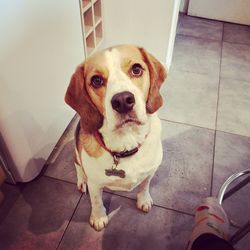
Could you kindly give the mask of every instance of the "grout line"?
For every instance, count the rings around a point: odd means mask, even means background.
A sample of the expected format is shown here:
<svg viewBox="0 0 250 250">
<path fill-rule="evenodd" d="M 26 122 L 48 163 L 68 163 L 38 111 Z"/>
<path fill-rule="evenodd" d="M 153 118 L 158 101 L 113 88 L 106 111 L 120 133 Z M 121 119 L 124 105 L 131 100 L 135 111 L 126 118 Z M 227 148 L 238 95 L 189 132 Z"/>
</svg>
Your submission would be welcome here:
<svg viewBox="0 0 250 250">
<path fill-rule="evenodd" d="M 224 23 L 223 25 L 222 35 L 221 48 L 220 59 L 219 74 L 219 80 L 217 92 L 217 101 L 216 110 L 215 125 L 215 130 L 217 130 L 217 122 L 218 116 L 219 100 L 220 93 L 221 77 L 221 72 L 222 58 L 223 46 L 224 30 Z"/>
<path fill-rule="evenodd" d="M 215 154 L 216 140 L 217 131 L 215 129 L 214 138 L 213 150 L 212 163 L 211 175 L 210 188 L 210 196 L 212 196 L 213 183 L 214 169 Z"/>
<path fill-rule="evenodd" d="M 163 118 L 160 117 L 160 120 L 163 121 L 171 123 L 177 123 L 175 124 L 185 125 L 187 126 L 199 128 L 208 130 L 213 131 L 221 132 L 226 134 L 238 136 L 249 138 L 250 138 L 250 136 L 239 134 L 234 133 L 226 131 L 225 131 L 218 129 L 213 129 L 205 127 L 200 126 L 193 124 L 192 124 L 181 122 L 170 120 Z"/>
<path fill-rule="evenodd" d="M 199 39 L 209 41 L 217 42 L 221 42 L 221 41 L 219 38 L 218 40 L 209 38 L 202 37 L 198 37 L 197 35 L 197 37 L 192 35 L 180 34 L 181 33 L 177 34 L 176 33 L 176 38 L 178 36 L 182 36 L 190 38 Z"/>
<path fill-rule="evenodd" d="M 60 248 L 59 247 L 63 239 L 70 224 L 73 217 L 74 216 L 80 202 L 82 198 L 83 194 L 83 192 L 80 196 L 78 201 L 70 218 L 68 223 L 67 224 L 67 225 L 62 235 L 60 240 L 57 245 L 56 250 Z"/>
<path fill-rule="evenodd" d="M 75 122 L 78 118 L 78 114 L 76 113 L 70 121 L 69 123 L 58 140 L 51 152 L 47 158 L 45 163 L 40 173 L 42 176 L 45 173 L 49 165 L 53 163 L 53 160 L 55 160 L 62 149 L 62 147 L 64 144 L 65 138 L 68 134 L 70 130 L 72 130 L 73 127 Z"/>
<path fill-rule="evenodd" d="M 183 214 L 191 216 L 194 216 L 194 214 L 183 211 L 178 210 L 171 208 L 165 207 L 161 205 L 153 204 L 153 207 L 157 207 L 165 210 L 168 210 Z M 135 201 L 137 200 L 134 198 L 129 197 L 121 195 L 121 194 L 114 193 L 110 191 L 104 190 L 106 191 L 102 191 L 104 192 L 112 195 L 118 196 L 122 198 L 124 198 Z"/>
<path fill-rule="evenodd" d="M 206 20 L 212 23 L 222 23 L 227 21 L 215 20 L 217 19 L 212 20 L 211 18 L 201 17 L 200 17 L 186 13 L 179 12 L 179 13 L 188 17 L 190 17 L 194 18 L 198 20 L 198 19 L 202 20 Z M 189 2 L 190 0 L 187 1 Z"/>
<path fill-rule="evenodd" d="M 210 190 L 210 194 L 212 197 L 213 183 L 214 172 L 215 162 L 215 155 L 216 145 L 217 127 L 218 112 L 219 104 L 220 89 L 221 81 L 221 73 L 222 55 L 223 47 L 224 29 L 224 24 L 223 22 L 222 33 L 221 47 L 220 60 L 219 75 L 219 79 L 217 93 L 217 100 L 216 109 L 215 126 L 214 140 L 213 151 L 213 157 L 212 164 L 211 175 Z"/>
<path fill-rule="evenodd" d="M 250 138 L 250 136 L 239 134 L 234 133 L 226 131 L 220 130 L 221 129 L 216 129 L 217 132 L 220 132 L 231 135 L 245 137 L 246 138 Z"/>
<path fill-rule="evenodd" d="M 160 120 L 172 123 L 174 123 L 182 125 L 190 126 L 198 128 L 207 129 L 208 130 L 215 131 L 215 129 L 204 127 L 192 124 L 175 121 L 173 121 L 163 118 L 162 119 L 159 115 Z"/>
<path fill-rule="evenodd" d="M 234 44 L 241 45 L 245 45 L 250 47 L 250 44 L 248 43 L 235 42 L 227 41 L 223 40 L 224 43 Z"/>
<path fill-rule="evenodd" d="M 207 72 L 203 72 L 193 71 L 186 69 L 179 69 L 174 67 L 174 66 L 173 64 L 173 68 L 171 64 L 171 69 L 169 70 L 170 74 L 173 72 L 177 72 L 182 73 L 182 72 L 194 74 L 205 76 L 209 76 L 208 77 L 212 75 L 214 75 L 214 74 Z"/>
<path fill-rule="evenodd" d="M 61 179 L 56 178 L 51 176 L 44 175 L 40 177 L 45 177 L 56 181 L 60 181 L 68 184 L 76 185 L 76 183 Z"/>
<path fill-rule="evenodd" d="M 162 205 L 153 204 L 153 206 L 163 209 L 179 213 L 194 217 L 195 215 L 191 213 L 175 209 L 171 208 L 165 207 Z"/>
<path fill-rule="evenodd" d="M 250 83 L 250 80 L 243 80 L 239 78 L 234 77 L 222 76 L 221 75 L 221 79 L 225 80 L 223 79 L 227 80 L 238 81 L 239 82 Z"/>
</svg>

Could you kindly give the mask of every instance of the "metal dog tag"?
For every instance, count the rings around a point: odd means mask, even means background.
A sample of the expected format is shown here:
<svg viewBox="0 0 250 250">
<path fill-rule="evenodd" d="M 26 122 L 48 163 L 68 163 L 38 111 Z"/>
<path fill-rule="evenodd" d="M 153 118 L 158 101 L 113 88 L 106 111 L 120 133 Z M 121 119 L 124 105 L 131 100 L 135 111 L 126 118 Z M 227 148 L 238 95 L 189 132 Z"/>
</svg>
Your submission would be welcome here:
<svg viewBox="0 0 250 250">
<path fill-rule="evenodd" d="M 117 176 L 121 178 L 125 178 L 125 172 L 124 170 L 110 169 L 106 169 L 105 172 L 106 175 L 109 176 Z"/>
<path fill-rule="evenodd" d="M 105 170 L 105 174 L 108 176 L 117 176 L 121 178 L 125 178 L 125 171 L 123 170 L 118 170 L 116 169 L 119 163 L 119 158 L 115 155 L 113 155 L 113 165 L 111 169 L 107 169 Z"/>
</svg>

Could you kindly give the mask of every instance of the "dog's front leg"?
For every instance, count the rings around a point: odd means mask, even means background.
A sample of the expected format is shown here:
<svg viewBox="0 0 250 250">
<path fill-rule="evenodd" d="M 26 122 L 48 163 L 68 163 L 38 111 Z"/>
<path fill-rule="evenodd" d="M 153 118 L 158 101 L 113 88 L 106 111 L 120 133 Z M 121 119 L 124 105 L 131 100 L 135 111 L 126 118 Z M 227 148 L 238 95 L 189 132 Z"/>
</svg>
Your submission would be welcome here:
<svg viewBox="0 0 250 250">
<path fill-rule="evenodd" d="M 75 165 L 77 177 L 77 186 L 78 190 L 82 192 L 82 193 L 86 193 L 87 191 L 87 178 L 84 172 L 83 167 L 78 164 L 75 161 Z"/>
<path fill-rule="evenodd" d="M 149 212 L 151 210 L 153 203 L 153 201 L 149 192 L 149 188 L 150 182 L 153 176 L 154 175 L 149 175 L 139 186 L 139 191 L 137 195 L 137 208 L 145 212 Z"/>
<path fill-rule="evenodd" d="M 102 195 L 103 189 L 94 184 L 91 183 L 90 185 L 88 182 L 88 188 L 90 196 L 91 204 L 91 211 L 90 222 L 91 226 L 95 228 L 98 232 L 99 231 L 105 227 L 108 223 L 108 217 L 106 214 L 106 210 L 103 204 L 102 197 Z"/>
</svg>

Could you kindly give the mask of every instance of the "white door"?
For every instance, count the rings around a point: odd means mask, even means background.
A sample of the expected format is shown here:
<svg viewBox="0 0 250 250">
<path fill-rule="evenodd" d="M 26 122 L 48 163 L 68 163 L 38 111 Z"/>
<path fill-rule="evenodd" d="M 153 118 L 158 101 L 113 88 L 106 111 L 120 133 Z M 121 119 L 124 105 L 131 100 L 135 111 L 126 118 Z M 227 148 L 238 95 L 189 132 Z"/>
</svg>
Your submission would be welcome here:
<svg viewBox="0 0 250 250">
<path fill-rule="evenodd" d="M 250 0 L 195 0 L 190 0 L 189 2 L 188 11 L 188 15 L 197 16 L 206 18 L 219 20 L 242 24 L 250 25 Z"/>
<path fill-rule="evenodd" d="M 104 31 L 104 41 L 101 47 L 108 47 L 117 44 L 126 44 L 126 43 L 139 45 L 144 47 L 169 67 L 171 63 L 176 31 L 176 27 L 180 4 L 180 0 L 160 0 L 154 1 L 136 0 L 138 1 L 130 0 L 111 0 L 107 1 L 103 1 Z"/>
</svg>

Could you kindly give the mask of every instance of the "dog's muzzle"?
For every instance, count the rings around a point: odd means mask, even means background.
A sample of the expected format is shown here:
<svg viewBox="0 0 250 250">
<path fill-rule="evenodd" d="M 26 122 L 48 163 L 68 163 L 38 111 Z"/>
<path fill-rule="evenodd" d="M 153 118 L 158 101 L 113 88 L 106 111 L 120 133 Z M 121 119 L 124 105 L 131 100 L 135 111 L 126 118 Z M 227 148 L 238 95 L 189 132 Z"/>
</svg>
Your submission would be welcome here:
<svg viewBox="0 0 250 250">
<path fill-rule="evenodd" d="M 134 94 L 128 91 L 124 91 L 116 94 L 112 97 L 111 102 L 112 108 L 116 111 L 121 114 L 124 114 L 129 112 L 132 110 L 135 103 L 135 99 Z"/>
</svg>

